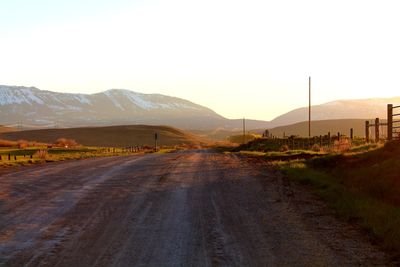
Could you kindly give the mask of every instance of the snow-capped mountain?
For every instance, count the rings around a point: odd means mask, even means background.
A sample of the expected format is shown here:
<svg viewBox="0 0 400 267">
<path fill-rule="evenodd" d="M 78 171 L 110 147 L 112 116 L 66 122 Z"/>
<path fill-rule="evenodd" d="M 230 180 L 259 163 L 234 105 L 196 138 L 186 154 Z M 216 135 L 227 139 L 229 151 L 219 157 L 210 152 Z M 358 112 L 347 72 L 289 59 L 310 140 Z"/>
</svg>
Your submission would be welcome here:
<svg viewBox="0 0 400 267">
<path fill-rule="evenodd" d="M 94 126 L 131 124 L 168 125 L 185 129 L 212 129 L 219 128 L 233 129 L 241 127 L 241 120 L 228 120 L 210 109 L 183 99 L 159 94 L 144 94 L 122 89 L 114 89 L 94 94 L 82 94 L 60 93 L 42 90 L 32 87 L 10 86 L 0 85 L 0 124 L 17 126 L 21 125 L 26 128 Z M 248 127 L 261 128 L 266 126 L 266 122 L 249 120 Z"/>
<path fill-rule="evenodd" d="M 9 124 L 38 125 L 42 126 L 49 125 L 58 125 L 67 127 L 85 125 L 111 125 L 129 123 L 162 124 L 188 128 L 214 120 L 218 121 L 226 119 L 207 108 L 186 100 L 158 94 L 143 94 L 121 89 L 114 89 L 94 94 L 81 94 L 59 93 L 41 90 L 34 87 L 0 86 L 0 124 Z"/>
</svg>

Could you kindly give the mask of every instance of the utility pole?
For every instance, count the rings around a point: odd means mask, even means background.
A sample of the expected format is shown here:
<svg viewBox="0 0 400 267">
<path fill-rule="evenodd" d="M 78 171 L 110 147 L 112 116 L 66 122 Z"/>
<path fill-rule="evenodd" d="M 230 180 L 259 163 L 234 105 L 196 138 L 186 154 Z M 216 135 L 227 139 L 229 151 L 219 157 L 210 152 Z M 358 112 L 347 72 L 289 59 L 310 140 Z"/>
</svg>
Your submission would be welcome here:
<svg viewBox="0 0 400 267">
<path fill-rule="evenodd" d="M 245 118 L 243 118 L 243 144 L 247 143 L 246 142 L 245 129 Z"/>
<path fill-rule="evenodd" d="M 309 75 L 309 116 L 308 131 L 308 137 L 311 138 L 311 78 Z"/>
</svg>

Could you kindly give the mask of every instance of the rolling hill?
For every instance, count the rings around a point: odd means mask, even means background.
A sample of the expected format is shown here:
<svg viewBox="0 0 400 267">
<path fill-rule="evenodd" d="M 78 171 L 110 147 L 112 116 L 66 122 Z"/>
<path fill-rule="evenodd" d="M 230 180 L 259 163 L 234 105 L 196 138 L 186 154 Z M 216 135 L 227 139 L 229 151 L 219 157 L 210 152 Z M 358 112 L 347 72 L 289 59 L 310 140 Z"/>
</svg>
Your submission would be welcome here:
<svg viewBox="0 0 400 267">
<path fill-rule="evenodd" d="M 330 102 L 324 104 L 312 106 L 312 120 L 326 120 L 349 119 L 373 119 L 378 117 L 382 119 L 386 119 L 387 113 L 387 104 L 400 104 L 400 97 L 395 97 L 391 98 L 378 98 L 370 99 L 348 100 L 341 100 Z M 308 120 L 308 110 L 307 106 L 302 108 L 296 109 L 275 118 L 269 124 L 269 128 L 288 125 Z"/>
<path fill-rule="evenodd" d="M 59 138 L 75 139 L 78 143 L 88 146 L 110 146 L 121 147 L 139 145 L 145 145 L 152 146 L 154 143 L 154 134 L 158 132 L 158 144 L 170 146 L 183 144 L 190 145 L 207 145 L 208 141 L 192 134 L 178 129 L 166 126 L 129 125 L 129 126 L 88 127 L 78 128 L 54 129 L 28 130 L 28 131 L 11 132 L 1 133 L 0 138 L 11 140 L 19 140 L 21 139 L 46 143 L 53 143 Z"/>
<path fill-rule="evenodd" d="M 10 132 L 14 132 L 18 130 L 15 128 L 5 126 L 1 125 L 0 126 L 0 134 L 3 133 Z"/>
</svg>

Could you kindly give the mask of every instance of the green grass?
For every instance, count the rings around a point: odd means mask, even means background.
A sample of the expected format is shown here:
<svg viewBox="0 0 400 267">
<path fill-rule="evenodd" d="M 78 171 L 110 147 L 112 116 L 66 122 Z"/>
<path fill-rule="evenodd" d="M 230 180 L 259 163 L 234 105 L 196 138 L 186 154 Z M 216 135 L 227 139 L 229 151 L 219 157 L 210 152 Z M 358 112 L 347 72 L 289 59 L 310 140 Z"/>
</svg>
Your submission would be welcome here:
<svg viewBox="0 0 400 267">
<path fill-rule="evenodd" d="M 251 151 L 243 150 L 238 152 L 234 152 L 234 153 L 238 153 L 242 155 L 261 157 L 269 161 L 286 161 L 295 160 L 306 159 L 323 156 L 327 154 L 326 153 L 320 152 L 315 152 L 307 150 L 291 150 L 283 152 L 275 151 L 264 152 L 260 151 Z"/>
<path fill-rule="evenodd" d="M 386 248 L 400 251 L 400 143 L 390 143 L 383 147 L 363 153 L 353 154 L 332 154 L 304 161 L 277 162 L 273 164 L 285 173 L 293 181 L 312 188 L 315 193 L 329 204 L 341 219 L 351 222 L 356 222 L 383 244 Z"/>
</svg>

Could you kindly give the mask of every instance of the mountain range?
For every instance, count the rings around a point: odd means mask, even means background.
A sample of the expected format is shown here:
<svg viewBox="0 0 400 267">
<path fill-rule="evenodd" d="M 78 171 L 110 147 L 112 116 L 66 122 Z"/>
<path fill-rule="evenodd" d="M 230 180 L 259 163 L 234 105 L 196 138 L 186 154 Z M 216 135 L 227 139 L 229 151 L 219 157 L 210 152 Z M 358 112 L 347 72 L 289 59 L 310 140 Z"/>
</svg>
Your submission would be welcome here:
<svg viewBox="0 0 400 267">
<path fill-rule="evenodd" d="M 113 89 L 94 94 L 82 94 L 60 93 L 42 90 L 33 87 L 7 86 L 2 85 L 0 89 L 0 124 L 17 126 L 21 124 L 26 128 L 61 127 L 99 126 L 138 124 L 159 125 L 169 125 L 185 129 L 213 129 L 219 127 L 230 129 L 239 128 L 242 124 L 241 120 L 228 120 L 210 109 L 183 99 L 159 94 L 144 94 L 122 89 Z M 266 122 L 253 120 L 249 120 L 250 126 L 254 128 L 266 127 Z"/>
<path fill-rule="evenodd" d="M 219 129 L 238 130 L 242 127 L 242 119 L 233 120 L 225 118 L 208 108 L 183 99 L 159 94 L 144 94 L 122 89 L 113 89 L 94 94 L 81 94 L 63 93 L 41 90 L 34 87 L 12 86 L 0 85 L 0 124 L 17 126 L 19 124 L 25 125 L 29 128 L 99 126 L 138 124 L 157 125 L 168 125 L 184 129 L 211 130 Z M 391 103 L 400 103 L 400 97 L 395 98 L 352 100 L 339 100 L 312 107 L 313 120 L 342 119 L 371 119 L 377 117 L 386 118 L 386 104 Z M 308 108 L 298 108 L 269 121 L 253 120 L 246 120 L 247 129 L 263 129 L 286 125 L 308 120 Z"/>
</svg>

